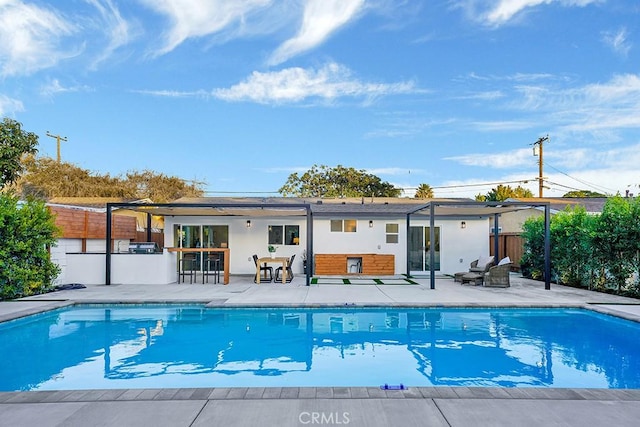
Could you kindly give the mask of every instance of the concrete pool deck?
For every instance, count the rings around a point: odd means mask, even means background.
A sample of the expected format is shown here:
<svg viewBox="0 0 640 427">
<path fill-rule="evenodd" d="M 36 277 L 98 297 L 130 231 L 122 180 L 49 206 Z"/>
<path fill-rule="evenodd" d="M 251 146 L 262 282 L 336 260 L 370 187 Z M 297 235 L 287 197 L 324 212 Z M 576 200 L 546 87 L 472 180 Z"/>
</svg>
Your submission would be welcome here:
<svg viewBox="0 0 640 427">
<path fill-rule="evenodd" d="M 331 425 L 371 426 L 409 425 L 476 426 L 602 425 L 636 426 L 640 419 L 640 390 L 450 387 L 411 387 L 407 390 L 384 390 L 358 387 L 248 388 L 155 389 L 53 391 L 0 393 L 0 426 L 130 426 L 189 426 L 212 425 L 241 426 L 261 425 L 270 426 Z M 640 322 L 640 300 L 631 299 L 554 285 L 547 292 L 543 284 L 512 275 L 510 288 L 487 288 L 454 283 L 453 278 L 438 278 L 435 291 L 430 289 L 428 279 L 413 279 L 419 284 L 346 285 L 324 284 L 305 286 L 302 278 L 297 277 L 290 284 L 271 283 L 254 285 L 251 277 L 233 276 L 230 285 L 197 284 L 88 286 L 84 289 L 61 291 L 8 302 L 0 302 L 0 322 L 74 303 L 200 302 L 215 306 L 272 306 L 285 305 L 308 306 L 340 305 L 423 306 L 512 306 L 516 307 L 551 306 L 587 307 Z M 395 278 L 381 278 L 383 282 L 396 283 Z"/>
</svg>

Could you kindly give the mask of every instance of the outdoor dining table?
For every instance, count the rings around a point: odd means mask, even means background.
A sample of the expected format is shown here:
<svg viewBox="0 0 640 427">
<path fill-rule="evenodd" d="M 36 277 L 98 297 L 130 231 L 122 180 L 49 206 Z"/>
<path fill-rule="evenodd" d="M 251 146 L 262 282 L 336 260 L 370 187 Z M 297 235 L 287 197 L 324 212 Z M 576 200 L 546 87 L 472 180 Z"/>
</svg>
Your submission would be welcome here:
<svg viewBox="0 0 640 427">
<path fill-rule="evenodd" d="M 209 247 L 195 248 L 169 247 L 171 248 L 165 248 L 170 252 L 182 253 L 193 252 L 198 252 L 202 253 L 207 252 L 219 253 L 223 253 L 224 262 L 223 267 L 223 281 L 224 285 L 229 285 L 229 270 L 230 248 L 213 248 Z"/>
<path fill-rule="evenodd" d="M 282 283 L 285 284 L 287 276 L 287 264 L 290 258 L 286 257 L 274 257 L 268 256 L 270 257 L 263 257 L 258 259 L 256 265 L 256 283 L 260 285 L 260 266 L 264 263 L 282 263 Z"/>
</svg>

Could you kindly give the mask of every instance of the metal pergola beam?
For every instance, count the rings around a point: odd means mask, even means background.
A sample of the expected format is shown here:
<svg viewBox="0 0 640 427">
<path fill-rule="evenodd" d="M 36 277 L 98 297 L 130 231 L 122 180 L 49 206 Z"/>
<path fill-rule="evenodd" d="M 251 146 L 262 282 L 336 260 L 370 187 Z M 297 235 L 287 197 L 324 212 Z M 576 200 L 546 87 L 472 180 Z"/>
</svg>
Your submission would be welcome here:
<svg viewBox="0 0 640 427">
<path fill-rule="evenodd" d="M 261 209 L 265 210 L 274 209 L 299 210 L 305 210 L 307 231 L 307 245 L 306 249 L 307 257 L 306 284 L 309 287 L 313 269 L 313 246 L 312 244 L 313 238 L 311 205 L 307 203 L 297 203 L 293 204 L 279 203 L 151 203 L 147 204 L 133 203 L 115 202 L 106 204 L 106 246 L 105 269 L 105 285 L 111 285 L 111 260 L 112 250 L 111 246 L 112 230 L 112 212 L 114 208 L 126 209 L 144 212 L 148 215 L 147 225 L 151 223 L 150 219 L 153 212 L 148 212 L 148 209 L 159 208 L 220 208 Z M 172 214 L 161 213 L 157 215 L 167 216 Z M 238 217 L 238 215 L 226 215 Z M 207 216 L 205 214 L 198 216 Z"/>
</svg>

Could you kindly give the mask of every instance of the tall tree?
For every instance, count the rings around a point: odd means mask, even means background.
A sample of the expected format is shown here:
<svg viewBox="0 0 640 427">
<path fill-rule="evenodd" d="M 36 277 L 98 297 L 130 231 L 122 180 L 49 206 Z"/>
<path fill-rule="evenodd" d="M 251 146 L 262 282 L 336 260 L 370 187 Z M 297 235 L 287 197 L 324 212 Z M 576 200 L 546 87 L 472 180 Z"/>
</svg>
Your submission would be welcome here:
<svg viewBox="0 0 640 427">
<path fill-rule="evenodd" d="M 24 167 L 21 161 L 22 157 L 26 154 L 33 154 L 37 153 L 38 137 L 34 133 L 23 131 L 22 126 L 19 122 L 5 117 L 0 124 L 0 189 L 7 184 L 14 183 L 19 177 L 22 172 Z"/>
<path fill-rule="evenodd" d="M 398 197 L 402 191 L 387 182 L 383 182 L 380 178 L 365 171 L 339 165 L 333 168 L 323 165 L 313 165 L 311 169 L 300 176 L 296 173 L 291 174 L 284 185 L 277 191 L 284 196 L 309 197 Z"/>
<path fill-rule="evenodd" d="M 514 189 L 508 185 L 506 186 L 501 184 L 496 187 L 491 189 L 486 195 L 478 194 L 476 197 L 476 201 L 502 201 L 506 200 L 510 198 L 527 198 L 534 197 L 532 192 L 529 190 L 520 186 L 519 186 Z"/>
<path fill-rule="evenodd" d="M 423 183 L 418 186 L 415 196 L 415 198 L 422 199 L 429 199 L 434 197 L 434 195 L 432 187 L 428 184 Z"/>
</svg>

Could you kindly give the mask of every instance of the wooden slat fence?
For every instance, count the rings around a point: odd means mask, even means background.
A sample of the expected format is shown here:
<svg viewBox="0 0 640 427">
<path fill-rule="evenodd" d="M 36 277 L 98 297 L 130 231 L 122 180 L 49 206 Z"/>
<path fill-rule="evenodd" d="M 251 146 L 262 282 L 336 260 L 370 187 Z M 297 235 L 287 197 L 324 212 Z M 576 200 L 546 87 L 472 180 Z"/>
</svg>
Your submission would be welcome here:
<svg viewBox="0 0 640 427">
<path fill-rule="evenodd" d="M 500 233 L 498 236 L 498 258 L 501 259 L 507 256 L 512 260 L 512 269 L 520 270 L 520 260 L 524 252 L 524 245 L 523 247 L 524 239 L 517 233 Z M 490 235 L 490 254 L 494 256 L 494 235 Z"/>
</svg>

